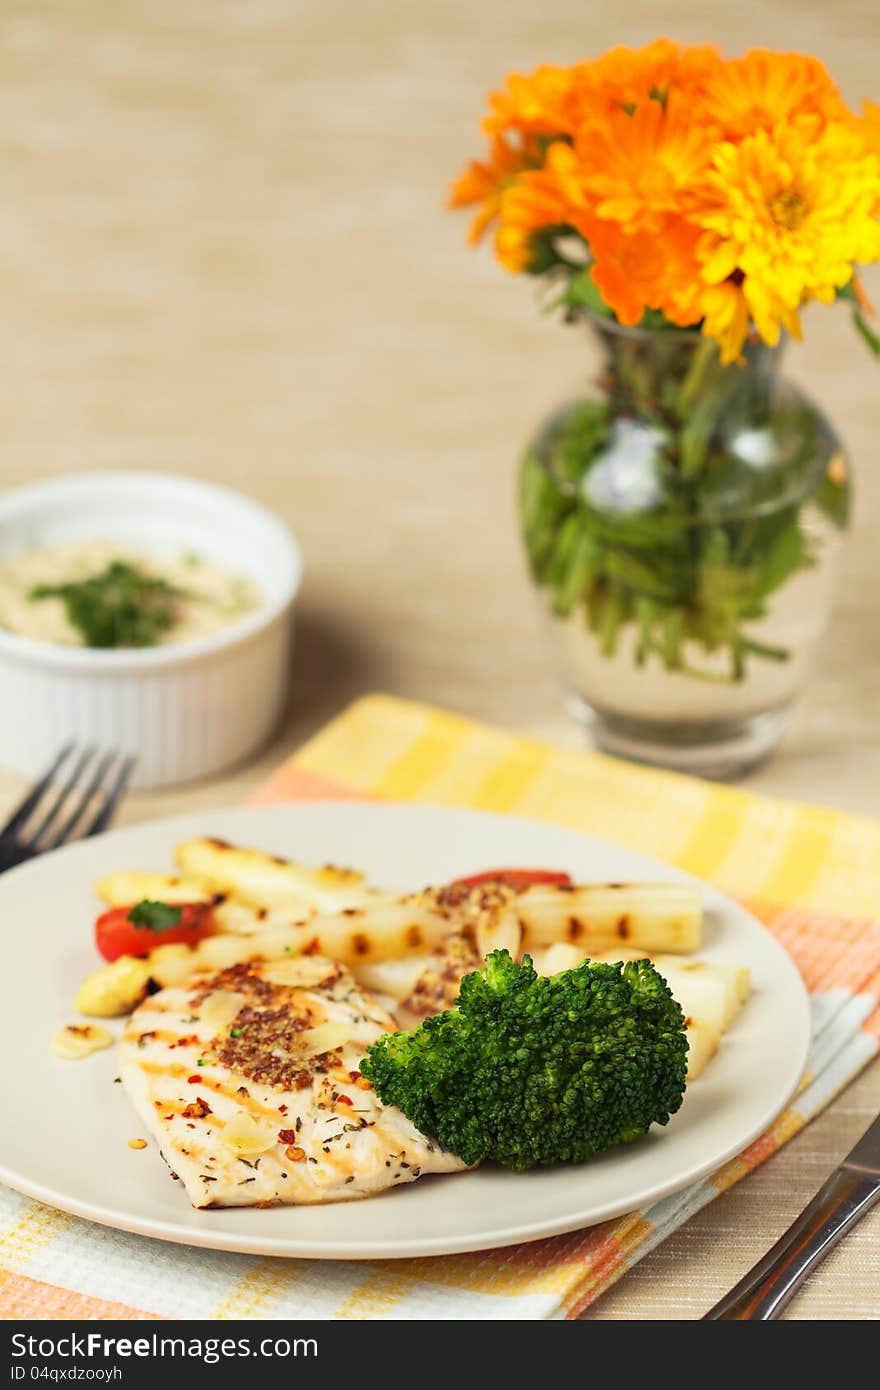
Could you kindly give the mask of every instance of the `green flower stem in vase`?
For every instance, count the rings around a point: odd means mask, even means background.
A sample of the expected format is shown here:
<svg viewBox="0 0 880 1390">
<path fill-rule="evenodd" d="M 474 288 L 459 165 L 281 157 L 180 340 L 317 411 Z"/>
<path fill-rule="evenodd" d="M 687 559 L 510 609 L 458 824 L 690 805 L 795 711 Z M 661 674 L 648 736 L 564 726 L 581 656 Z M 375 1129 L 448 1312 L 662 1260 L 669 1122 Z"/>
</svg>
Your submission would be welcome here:
<svg viewBox="0 0 880 1390">
<path fill-rule="evenodd" d="M 623 327 L 609 317 L 585 315 L 600 340 L 602 364 L 597 395 L 567 405 L 552 415 L 523 455 L 520 494 L 522 524 L 532 574 L 544 597 L 576 710 L 592 720 L 598 742 L 606 749 L 712 775 L 729 775 L 760 760 L 772 747 L 827 619 L 832 595 L 835 543 L 850 510 L 848 472 L 839 441 L 817 408 L 777 374 L 779 350 L 749 342 L 740 362 L 723 365 L 716 342 L 694 331 Z"/>
</svg>

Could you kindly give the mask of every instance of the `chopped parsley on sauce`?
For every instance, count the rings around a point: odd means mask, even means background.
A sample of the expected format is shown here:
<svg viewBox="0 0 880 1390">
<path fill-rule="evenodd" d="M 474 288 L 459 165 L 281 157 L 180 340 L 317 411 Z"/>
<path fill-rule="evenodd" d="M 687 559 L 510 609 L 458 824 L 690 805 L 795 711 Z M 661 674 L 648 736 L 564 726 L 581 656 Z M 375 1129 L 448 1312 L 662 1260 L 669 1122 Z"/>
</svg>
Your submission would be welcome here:
<svg viewBox="0 0 880 1390">
<path fill-rule="evenodd" d="M 176 616 L 176 603 L 186 595 L 163 578 L 149 575 L 125 560 L 113 560 L 102 572 L 81 580 L 55 584 L 40 584 L 31 589 L 28 596 L 34 602 L 56 597 L 63 601 L 68 621 L 82 636 L 87 646 L 95 648 L 127 648 L 152 646 L 173 626 Z"/>
</svg>

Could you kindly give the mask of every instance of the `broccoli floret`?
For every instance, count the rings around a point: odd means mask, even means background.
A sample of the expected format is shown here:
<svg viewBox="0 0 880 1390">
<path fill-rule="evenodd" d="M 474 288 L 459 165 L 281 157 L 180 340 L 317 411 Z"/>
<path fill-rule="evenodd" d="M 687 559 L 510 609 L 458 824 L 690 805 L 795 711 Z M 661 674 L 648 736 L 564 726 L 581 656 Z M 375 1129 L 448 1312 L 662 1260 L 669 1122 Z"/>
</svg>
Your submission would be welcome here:
<svg viewBox="0 0 880 1390">
<path fill-rule="evenodd" d="M 395 1105 L 423 1132 L 471 1165 L 489 1159 L 518 1170 L 558 1162 L 581 1162 L 611 1145 L 632 1141 L 678 1110 L 684 1093 L 688 1048 L 682 1012 L 662 978 L 647 960 L 613 964 L 588 962 L 549 978 L 538 976 L 528 955 L 517 965 L 505 950 L 488 955 L 484 969 L 463 978 L 456 1008 L 428 1018 L 412 1031 L 384 1035 L 371 1046 L 360 1067 L 384 1103 Z"/>
</svg>

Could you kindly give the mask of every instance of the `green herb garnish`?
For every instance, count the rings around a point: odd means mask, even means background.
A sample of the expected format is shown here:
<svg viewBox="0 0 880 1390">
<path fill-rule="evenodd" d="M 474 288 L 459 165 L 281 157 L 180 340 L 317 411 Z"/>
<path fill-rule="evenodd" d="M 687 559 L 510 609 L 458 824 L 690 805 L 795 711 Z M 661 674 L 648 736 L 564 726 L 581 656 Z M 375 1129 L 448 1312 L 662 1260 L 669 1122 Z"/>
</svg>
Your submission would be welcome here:
<svg viewBox="0 0 880 1390">
<path fill-rule="evenodd" d="M 44 584 L 31 588 L 28 597 L 34 601 L 60 597 L 64 604 L 68 620 L 82 636 L 87 646 L 97 648 L 130 648 L 152 646 L 174 624 L 176 603 L 184 594 L 163 578 L 149 575 L 127 562 L 118 560 L 112 562 L 100 573 L 83 580 L 54 585 Z"/>
<path fill-rule="evenodd" d="M 132 907 L 127 916 L 127 920 L 139 927 L 155 932 L 162 932 L 179 924 L 183 915 L 181 907 L 154 900 L 144 899 Z"/>
</svg>

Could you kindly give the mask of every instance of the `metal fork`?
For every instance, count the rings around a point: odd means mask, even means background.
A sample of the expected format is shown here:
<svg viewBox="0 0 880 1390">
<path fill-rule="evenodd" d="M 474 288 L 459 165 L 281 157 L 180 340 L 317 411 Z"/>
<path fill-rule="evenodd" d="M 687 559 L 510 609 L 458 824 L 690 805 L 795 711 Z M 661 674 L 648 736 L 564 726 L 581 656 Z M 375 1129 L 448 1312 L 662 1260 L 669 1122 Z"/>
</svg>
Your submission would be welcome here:
<svg viewBox="0 0 880 1390">
<path fill-rule="evenodd" d="M 99 833 L 107 827 L 126 788 L 136 761 L 135 757 L 91 748 L 81 749 L 71 744 L 62 749 L 47 772 L 19 804 L 0 831 L 0 872 L 65 843 Z"/>
</svg>

